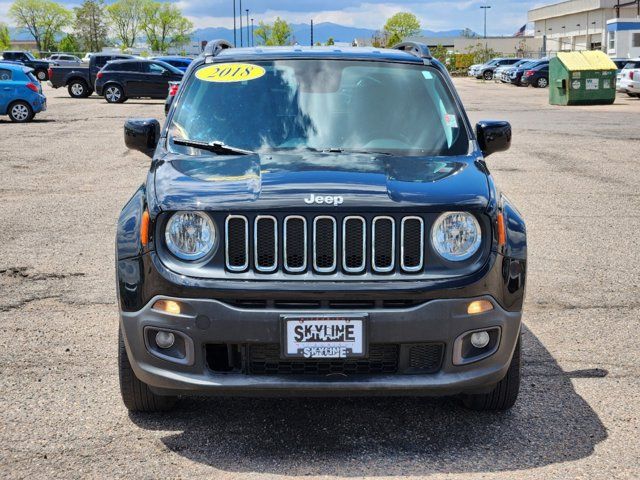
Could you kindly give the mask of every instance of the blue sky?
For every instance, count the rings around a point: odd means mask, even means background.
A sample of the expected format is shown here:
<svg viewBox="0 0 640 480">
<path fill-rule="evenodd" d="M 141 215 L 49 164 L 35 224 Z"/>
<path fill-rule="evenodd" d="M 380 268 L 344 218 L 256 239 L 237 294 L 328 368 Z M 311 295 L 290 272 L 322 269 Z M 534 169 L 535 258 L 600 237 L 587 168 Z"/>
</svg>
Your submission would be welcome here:
<svg viewBox="0 0 640 480">
<path fill-rule="evenodd" d="M 311 18 L 318 22 L 328 21 L 345 25 L 369 28 L 381 28 L 386 18 L 399 11 L 411 11 L 421 19 L 423 29 L 444 30 L 467 27 L 478 32 L 482 32 L 483 24 L 482 12 L 479 7 L 485 4 L 485 0 L 406 0 L 385 1 L 371 0 L 243 0 L 243 9 L 249 8 L 253 17 L 257 20 L 270 21 L 279 16 L 292 23 L 308 23 Z M 518 0 L 486 0 L 491 8 L 488 15 L 488 30 L 490 34 L 510 35 L 525 23 L 527 10 L 541 4 L 554 2 Z M 232 0 L 181 0 L 173 3 L 179 5 L 197 27 L 232 27 Z M 0 0 L 0 20 L 6 19 L 6 13 L 11 2 Z M 66 6 L 71 7 L 78 4 L 79 0 L 69 2 L 62 1 Z"/>
</svg>

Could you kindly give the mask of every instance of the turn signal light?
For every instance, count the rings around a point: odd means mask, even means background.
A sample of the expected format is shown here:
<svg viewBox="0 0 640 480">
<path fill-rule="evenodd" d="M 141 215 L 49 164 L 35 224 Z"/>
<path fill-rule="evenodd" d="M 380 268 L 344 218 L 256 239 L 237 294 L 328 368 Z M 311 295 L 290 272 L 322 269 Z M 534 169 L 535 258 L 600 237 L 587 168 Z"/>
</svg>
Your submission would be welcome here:
<svg viewBox="0 0 640 480">
<path fill-rule="evenodd" d="M 490 311 L 494 308 L 492 303 L 486 300 L 477 300 L 469 303 L 467 311 L 469 315 L 473 315 L 483 313 Z"/>
<path fill-rule="evenodd" d="M 506 230 L 504 221 L 504 217 L 502 213 L 498 213 L 496 223 L 497 221 L 497 229 L 498 245 L 503 247 L 506 243 Z"/>
<path fill-rule="evenodd" d="M 141 242 L 142 246 L 146 247 L 149 242 L 149 227 L 150 219 L 149 214 L 147 210 L 145 210 L 142 216 L 140 228 L 140 234 Z"/>
<path fill-rule="evenodd" d="M 175 301 L 169 300 L 159 300 L 155 302 L 152 308 L 155 310 L 160 311 L 174 315 L 179 315 L 181 312 L 181 307 L 180 303 Z"/>
</svg>

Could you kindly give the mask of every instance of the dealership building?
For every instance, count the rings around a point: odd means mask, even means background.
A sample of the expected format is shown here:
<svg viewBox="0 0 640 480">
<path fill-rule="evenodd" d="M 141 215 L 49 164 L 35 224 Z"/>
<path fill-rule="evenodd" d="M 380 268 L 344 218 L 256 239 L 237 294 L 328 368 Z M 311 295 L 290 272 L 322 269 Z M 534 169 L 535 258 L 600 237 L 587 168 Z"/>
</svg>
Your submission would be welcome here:
<svg viewBox="0 0 640 480">
<path fill-rule="evenodd" d="M 631 58 L 640 56 L 640 0 L 570 0 L 534 8 L 528 12 L 528 20 L 534 25 L 534 34 L 542 43 L 542 50 L 549 52 L 580 50 L 603 50 L 612 57 Z"/>
</svg>

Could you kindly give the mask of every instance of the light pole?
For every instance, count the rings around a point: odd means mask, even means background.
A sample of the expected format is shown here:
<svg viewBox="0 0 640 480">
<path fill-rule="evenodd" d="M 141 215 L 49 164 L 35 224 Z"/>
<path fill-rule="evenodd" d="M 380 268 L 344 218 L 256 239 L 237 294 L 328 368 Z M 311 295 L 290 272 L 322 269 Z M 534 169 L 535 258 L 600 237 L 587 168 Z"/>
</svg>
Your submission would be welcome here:
<svg viewBox="0 0 640 480">
<path fill-rule="evenodd" d="M 242 0 L 239 0 L 239 20 L 240 40 L 240 46 L 243 47 L 243 34 L 242 15 Z"/>
<path fill-rule="evenodd" d="M 487 36 L 487 10 L 493 7 L 486 5 L 483 6 L 480 6 L 480 8 L 484 10 L 484 37 L 486 40 Z"/>
<path fill-rule="evenodd" d="M 238 46 L 237 45 L 237 36 L 236 17 L 236 0 L 233 0 L 233 21 L 234 27 L 233 31 L 234 39 L 234 47 Z"/>
<path fill-rule="evenodd" d="M 487 11 L 492 7 L 487 5 L 480 6 L 480 8 L 484 10 L 484 29 L 485 49 L 485 56 L 486 56 L 488 52 L 487 31 Z"/>
<path fill-rule="evenodd" d="M 250 34 L 249 15 L 249 9 L 246 9 L 246 20 L 247 38 L 247 47 L 249 47 L 251 46 L 250 39 Z"/>
</svg>

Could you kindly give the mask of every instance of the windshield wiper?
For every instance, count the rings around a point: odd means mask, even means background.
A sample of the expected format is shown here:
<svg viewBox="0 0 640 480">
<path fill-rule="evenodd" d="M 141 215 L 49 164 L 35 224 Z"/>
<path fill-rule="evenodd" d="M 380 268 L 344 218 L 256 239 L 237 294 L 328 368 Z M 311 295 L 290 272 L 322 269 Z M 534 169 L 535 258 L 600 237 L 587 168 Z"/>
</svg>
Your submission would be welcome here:
<svg viewBox="0 0 640 480">
<path fill-rule="evenodd" d="M 340 148 L 334 147 L 326 148 L 322 148 L 304 147 L 303 149 L 308 151 L 320 153 L 351 153 L 356 154 L 375 155 L 379 155 L 392 156 L 393 154 L 386 152 L 371 150 L 358 149 Z"/>
<path fill-rule="evenodd" d="M 174 144 L 191 147 L 193 147 L 212 152 L 218 155 L 250 155 L 255 153 L 255 152 L 227 145 L 220 141 L 206 142 L 184 139 L 176 139 L 172 139 Z"/>
</svg>

